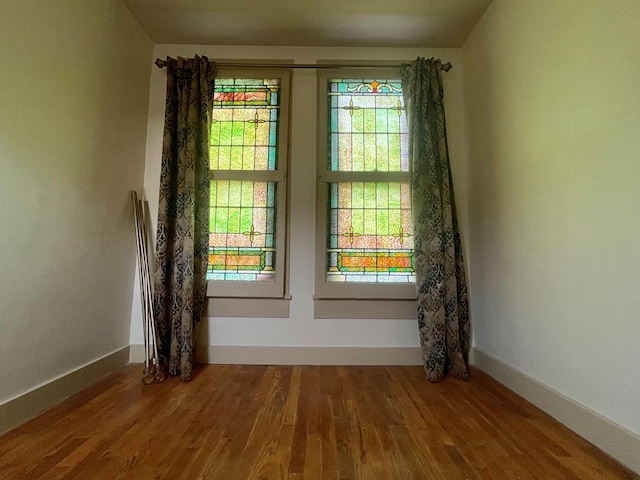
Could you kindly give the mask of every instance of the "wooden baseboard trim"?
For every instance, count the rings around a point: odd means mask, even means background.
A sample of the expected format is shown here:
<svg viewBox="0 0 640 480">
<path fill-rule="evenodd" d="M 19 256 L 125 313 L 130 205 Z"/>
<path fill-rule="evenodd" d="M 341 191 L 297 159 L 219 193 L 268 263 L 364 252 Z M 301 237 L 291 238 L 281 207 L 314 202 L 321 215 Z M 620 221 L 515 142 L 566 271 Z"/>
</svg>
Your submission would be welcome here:
<svg viewBox="0 0 640 480">
<path fill-rule="evenodd" d="M 420 347 L 345 347 L 317 346 L 311 347 L 289 346 L 229 346 L 199 345 L 196 351 L 197 358 L 200 363 L 214 364 L 277 365 L 422 365 Z M 130 362 L 141 363 L 144 359 L 144 345 L 130 345 Z"/>
<path fill-rule="evenodd" d="M 0 433 L 3 433 L 24 423 L 42 412 L 99 380 L 120 367 L 127 364 L 129 360 L 129 346 L 126 346 L 52 380 L 0 405 Z"/>
<path fill-rule="evenodd" d="M 574 400 L 553 389 L 485 352 L 480 349 L 473 348 L 473 365 L 541 409 L 627 467 L 640 474 L 640 436 Z"/>
</svg>

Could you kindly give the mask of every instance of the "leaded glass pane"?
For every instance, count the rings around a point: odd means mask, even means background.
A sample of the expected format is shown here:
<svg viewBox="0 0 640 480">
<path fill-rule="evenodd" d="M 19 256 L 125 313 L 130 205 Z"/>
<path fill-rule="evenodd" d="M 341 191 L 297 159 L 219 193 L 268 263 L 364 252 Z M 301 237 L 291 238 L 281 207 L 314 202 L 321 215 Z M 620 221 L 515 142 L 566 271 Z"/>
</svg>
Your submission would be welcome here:
<svg viewBox="0 0 640 480">
<path fill-rule="evenodd" d="M 406 283 L 415 281 L 413 250 L 413 234 L 410 203 L 410 189 L 407 183 L 378 182 L 374 183 L 357 182 L 348 183 L 329 183 L 329 234 L 327 254 L 328 265 L 327 280 L 347 282 L 383 282 Z"/>
<path fill-rule="evenodd" d="M 328 168 L 333 171 L 353 171 L 408 172 L 407 127 L 404 102 L 400 80 L 350 79 L 336 79 L 329 82 L 328 100 L 329 106 L 329 130 L 330 142 Z"/>
<path fill-rule="evenodd" d="M 277 170 L 277 137 L 280 102 L 280 79 L 216 79 L 210 143 L 210 164 L 212 170 Z"/>
<path fill-rule="evenodd" d="M 256 281 L 273 280 L 275 264 L 276 182 L 231 181 L 211 181 L 209 262 L 207 280 L 243 280 Z"/>
</svg>

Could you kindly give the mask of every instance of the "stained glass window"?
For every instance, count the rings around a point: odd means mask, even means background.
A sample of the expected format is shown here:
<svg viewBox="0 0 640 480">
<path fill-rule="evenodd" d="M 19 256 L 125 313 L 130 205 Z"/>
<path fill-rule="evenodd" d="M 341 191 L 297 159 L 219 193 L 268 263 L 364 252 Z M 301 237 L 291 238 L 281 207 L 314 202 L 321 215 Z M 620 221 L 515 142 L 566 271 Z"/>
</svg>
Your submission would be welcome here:
<svg viewBox="0 0 640 480">
<path fill-rule="evenodd" d="M 270 280 L 274 274 L 275 246 L 275 182 L 229 181 L 212 181 L 211 188 L 210 242 L 208 278 L 214 280 Z"/>
<path fill-rule="evenodd" d="M 408 283 L 415 282 L 410 191 L 408 180 L 407 127 L 400 80 L 364 79 L 330 80 L 328 92 L 329 118 L 329 142 L 328 171 L 346 172 L 340 176 L 344 181 L 329 183 L 329 230 L 327 242 L 327 280 L 338 282 Z M 345 181 L 359 172 L 374 172 L 374 181 Z M 390 175 L 395 175 L 399 181 L 388 181 Z"/>
<path fill-rule="evenodd" d="M 275 170 L 277 165 L 277 135 L 280 100 L 279 96 L 280 88 L 279 79 L 216 79 L 211 134 L 210 164 L 212 170 Z"/>
<path fill-rule="evenodd" d="M 237 79 L 216 79 L 210 148 L 210 159 L 212 172 L 208 280 L 272 281 L 275 275 L 277 182 L 250 179 L 250 173 L 277 170 L 277 152 L 280 97 L 280 79 Z M 233 172 L 241 172 L 236 180 Z"/>
</svg>

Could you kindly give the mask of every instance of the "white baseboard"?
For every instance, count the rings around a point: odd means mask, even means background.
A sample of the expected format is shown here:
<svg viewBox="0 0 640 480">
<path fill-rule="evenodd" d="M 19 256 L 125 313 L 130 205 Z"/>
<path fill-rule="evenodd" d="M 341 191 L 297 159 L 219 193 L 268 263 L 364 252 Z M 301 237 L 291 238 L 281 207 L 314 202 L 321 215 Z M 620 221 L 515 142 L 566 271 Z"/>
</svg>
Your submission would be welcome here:
<svg viewBox="0 0 640 480">
<path fill-rule="evenodd" d="M 0 433 L 5 432 L 29 420 L 42 412 L 99 380 L 120 367 L 127 364 L 129 359 L 129 345 L 54 379 L 0 405 Z"/>
<path fill-rule="evenodd" d="M 474 347 L 473 352 L 473 365 L 538 407 L 624 465 L 640 474 L 640 437 L 624 427 L 615 423 L 598 413 L 542 383 L 485 352 Z"/>
<path fill-rule="evenodd" d="M 420 347 L 342 347 L 320 346 L 309 347 L 295 346 L 230 346 L 198 345 L 196 355 L 199 362 L 210 364 L 280 365 L 422 365 Z M 143 345 L 132 344 L 130 348 L 130 362 L 139 363 L 144 362 L 144 349 Z"/>
</svg>

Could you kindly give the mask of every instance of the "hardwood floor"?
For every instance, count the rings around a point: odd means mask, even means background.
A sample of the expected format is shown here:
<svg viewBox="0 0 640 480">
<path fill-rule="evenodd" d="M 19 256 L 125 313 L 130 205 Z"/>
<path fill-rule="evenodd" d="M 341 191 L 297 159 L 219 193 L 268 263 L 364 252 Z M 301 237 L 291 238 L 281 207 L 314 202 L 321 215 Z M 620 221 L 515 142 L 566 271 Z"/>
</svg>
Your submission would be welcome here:
<svg viewBox="0 0 640 480">
<path fill-rule="evenodd" d="M 140 366 L 128 366 L 24 425 L 0 437 L 0 479 L 265 479 L 269 480 L 356 479 L 576 479 L 636 479 L 640 477 L 623 468 L 593 446 L 481 372 L 474 371 L 470 384 L 450 378 L 438 384 L 427 383 L 422 367 L 284 367 L 199 365 L 194 380 L 185 384 L 175 377 L 163 384 L 142 386 Z"/>
</svg>

